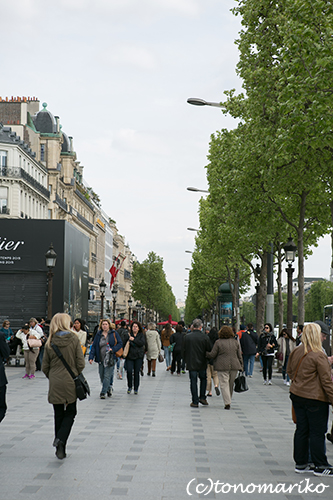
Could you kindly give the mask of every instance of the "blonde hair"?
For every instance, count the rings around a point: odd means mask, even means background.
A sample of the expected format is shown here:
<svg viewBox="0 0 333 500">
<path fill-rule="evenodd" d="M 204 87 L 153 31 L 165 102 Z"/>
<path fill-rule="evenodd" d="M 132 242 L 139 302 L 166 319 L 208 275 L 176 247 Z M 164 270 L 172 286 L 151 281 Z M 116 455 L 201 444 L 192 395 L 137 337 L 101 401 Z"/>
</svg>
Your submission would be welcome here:
<svg viewBox="0 0 333 500">
<path fill-rule="evenodd" d="M 102 328 L 102 324 L 103 322 L 107 322 L 109 326 L 110 331 L 112 329 L 112 325 L 110 320 L 107 318 L 103 318 L 105 319 L 101 319 L 99 323 L 99 327 L 100 331 Z"/>
<path fill-rule="evenodd" d="M 50 324 L 50 330 L 49 337 L 47 341 L 48 346 L 52 342 L 52 338 L 55 333 L 59 331 L 71 331 L 71 319 L 69 315 L 65 313 L 58 313 L 53 316 L 53 317 Z"/>
<path fill-rule="evenodd" d="M 315 323 L 310 323 L 305 325 L 303 330 L 302 337 L 302 342 L 304 346 L 304 353 L 308 353 L 311 349 L 314 352 L 322 352 L 321 329 L 319 325 Z"/>
<path fill-rule="evenodd" d="M 156 324 L 153 322 L 149 322 L 148 325 L 148 330 L 156 330 Z"/>
</svg>

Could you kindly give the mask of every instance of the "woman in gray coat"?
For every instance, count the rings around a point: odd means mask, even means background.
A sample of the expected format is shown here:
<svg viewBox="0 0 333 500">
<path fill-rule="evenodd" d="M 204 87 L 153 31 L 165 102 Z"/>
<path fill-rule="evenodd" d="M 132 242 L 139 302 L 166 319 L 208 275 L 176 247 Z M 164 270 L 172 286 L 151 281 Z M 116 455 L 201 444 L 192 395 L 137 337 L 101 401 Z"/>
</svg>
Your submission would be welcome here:
<svg viewBox="0 0 333 500">
<path fill-rule="evenodd" d="M 53 344 L 58 347 L 66 361 L 76 376 L 84 369 L 85 363 L 80 341 L 76 334 L 70 329 L 70 316 L 63 313 L 57 313 L 52 319 L 50 326 L 50 334 L 45 346 L 44 355 L 42 365 L 42 370 L 49 380 L 49 386 L 48 399 L 49 403 L 53 404 L 54 412 L 55 436 L 53 444 L 56 448 L 56 454 L 57 458 L 62 459 L 66 457 L 66 444 L 77 412 L 76 405 L 77 395 L 74 380 L 52 347 Z"/>
<path fill-rule="evenodd" d="M 225 406 L 225 409 L 230 410 L 231 399 L 233 392 L 233 387 L 235 379 L 239 370 L 243 371 L 243 361 L 239 341 L 235 337 L 231 327 L 224 325 L 219 332 L 219 338 L 215 343 L 212 350 L 206 353 L 206 357 L 213 360 L 214 368 L 217 372 L 219 378 L 221 391 Z"/>
</svg>

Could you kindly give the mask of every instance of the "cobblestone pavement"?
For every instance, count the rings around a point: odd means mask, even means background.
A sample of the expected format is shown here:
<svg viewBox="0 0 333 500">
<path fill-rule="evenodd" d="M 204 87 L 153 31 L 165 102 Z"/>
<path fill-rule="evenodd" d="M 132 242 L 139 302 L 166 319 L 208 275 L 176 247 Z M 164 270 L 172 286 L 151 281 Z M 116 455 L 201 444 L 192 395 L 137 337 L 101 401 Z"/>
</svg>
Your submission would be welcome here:
<svg viewBox="0 0 333 500">
<path fill-rule="evenodd" d="M 294 428 L 291 417 L 288 389 L 283 383 L 280 374 L 274 373 L 273 386 L 263 386 L 258 363 L 256 363 L 254 377 L 248 381 L 251 390 L 242 394 L 234 394 L 230 411 L 225 411 L 221 396 L 208 398 L 210 406 L 191 409 L 188 374 L 178 377 L 165 371 L 165 364 L 158 364 L 156 378 L 142 377 L 138 396 L 126 394 L 126 381 L 115 380 L 114 396 L 105 400 L 99 400 L 100 387 L 96 364 L 86 366 L 85 372 L 93 394 L 86 400 L 78 403 L 78 413 L 67 447 L 67 458 L 61 461 L 55 457 L 53 446 L 53 408 L 47 401 L 48 380 L 38 371 L 34 380 L 22 380 L 24 367 L 6 367 L 9 382 L 7 393 L 8 412 L 0 427 L 0 499 L 17 500 L 54 500 L 122 499 L 139 500 L 182 500 L 188 498 L 271 499 L 314 499 L 331 500 L 333 496 L 333 478 L 316 478 L 311 474 L 295 475 L 292 457 L 292 443 Z M 267 491 L 259 493 L 255 486 L 265 484 L 278 489 L 279 493 Z M 333 464 L 333 445 L 327 441 L 328 460 Z M 246 492 L 241 493 L 241 486 L 235 491 L 234 486 L 241 485 Z"/>
</svg>

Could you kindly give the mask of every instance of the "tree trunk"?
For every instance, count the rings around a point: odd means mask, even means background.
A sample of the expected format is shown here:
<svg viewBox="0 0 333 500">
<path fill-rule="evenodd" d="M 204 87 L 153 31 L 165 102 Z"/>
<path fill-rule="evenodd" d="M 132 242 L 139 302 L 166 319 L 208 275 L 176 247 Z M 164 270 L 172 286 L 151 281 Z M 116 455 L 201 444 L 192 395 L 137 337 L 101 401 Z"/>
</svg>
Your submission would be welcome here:
<svg viewBox="0 0 333 500">
<path fill-rule="evenodd" d="M 333 281 L 333 230 L 331 233 L 331 265 L 330 280 Z M 333 226 L 333 199 L 330 204 L 331 214 L 332 224 L 332 228 Z"/>
<path fill-rule="evenodd" d="M 297 317 L 298 323 L 304 325 L 305 314 L 304 299 L 305 301 L 304 282 L 304 223 L 305 215 L 306 199 L 307 195 L 304 191 L 302 194 L 300 214 L 298 230 L 298 245 L 297 243 L 298 251 L 298 319 Z"/>
<path fill-rule="evenodd" d="M 257 307 L 257 315 L 258 321 L 256 326 L 258 335 L 260 335 L 263 329 L 265 322 L 265 309 L 267 290 L 267 252 L 264 252 L 261 258 L 260 286 L 259 289 Z"/>
<path fill-rule="evenodd" d="M 277 277 L 276 282 L 277 280 L 278 294 L 278 315 L 279 331 L 280 333 L 283 327 L 283 321 L 284 305 L 282 295 L 282 257 L 281 246 L 279 243 L 278 248 L 278 264 Z"/>
</svg>

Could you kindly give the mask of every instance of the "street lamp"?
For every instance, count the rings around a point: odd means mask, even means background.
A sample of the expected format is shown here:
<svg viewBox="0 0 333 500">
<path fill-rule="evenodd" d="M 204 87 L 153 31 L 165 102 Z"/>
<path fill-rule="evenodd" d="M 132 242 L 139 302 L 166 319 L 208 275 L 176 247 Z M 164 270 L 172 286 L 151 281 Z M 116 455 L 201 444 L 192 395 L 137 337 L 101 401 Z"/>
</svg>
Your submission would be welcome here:
<svg viewBox="0 0 333 500">
<path fill-rule="evenodd" d="M 57 255 L 53 248 L 53 243 L 51 243 L 49 248 L 45 255 L 46 263 L 47 268 L 48 266 L 47 280 L 48 278 L 48 300 L 47 317 L 50 321 L 52 318 L 52 307 L 53 285 L 53 277 L 54 275 L 52 271 L 56 264 Z"/>
<path fill-rule="evenodd" d="M 198 232 L 200 230 L 195 228 L 189 227 L 188 227 L 187 230 L 192 231 Z"/>
<path fill-rule="evenodd" d="M 209 193 L 209 191 L 208 190 L 204 190 L 193 187 L 187 187 L 187 190 L 193 192 L 198 192 Z"/>
<path fill-rule="evenodd" d="M 206 101 L 202 99 L 198 98 L 188 98 L 187 101 L 189 104 L 199 106 L 210 106 L 222 108 L 221 103 L 212 102 Z"/>
<path fill-rule="evenodd" d="M 254 276 L 255 274 L 256 286 L 255 285 L 256 293 L 256 328 L 258 328 L 258 308 L 259 298 L 260 282 L 260 278 L 261 268 L 259 264 L 256 265 Z"/>
<path fill-rule="evenodd" d="M 111 293 L 113 302 L 113 321 L 115 324 L 116 316 L 116 302 L 118 290 L 116 286 L 114 285 Z"/>
<path fill-rule="evenodd" d="M 103 315 L 104 311 L 103 310 L 105 294 L 106 287 L 106 283 L 105 282 L 103 277 L 99 285 L 100 290 L 101 306 L 101 319 L 103 319 Z"/>
<path fill-rule="evenodd" d="M 292 282 L 292 275 L 294 271 L 292 264 L 295 260 L 297 248 L 290 235 L 288 242 L 284 247 L 286 262 L 288 263 L 288 267 L 286 270 L 288 276 L 287 295 L 287 329 L 289 334 L 292 335 L 293 317 L 292 304 L 293 306 Z"/>
<path fill-rule="evenodd" d="M 128 299 L 129 315 L 129 325 L 130 327 L 131 317 L 131 310 L 132 302 L 133 302 L 131 298 Z"/>
<path fill-rule="evenodd" d="M 142 317 L 140 313 L 141 313 L 141 309 L 142 307 L 140 303 L 138 302 L 136 305 L 136 306 L 138 313 L 138 320 L 142 325 Z"/>
<path fill-rule="evenodd" d="M 187 250 L 185 250 L 185 253 L 189 253 L 191 254 L 194 252 Z"/>
</svg>

